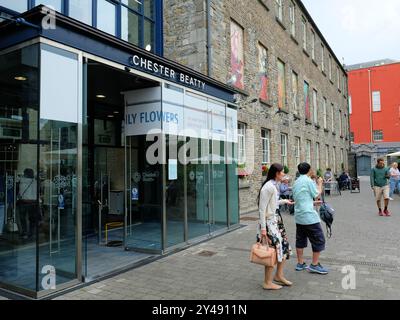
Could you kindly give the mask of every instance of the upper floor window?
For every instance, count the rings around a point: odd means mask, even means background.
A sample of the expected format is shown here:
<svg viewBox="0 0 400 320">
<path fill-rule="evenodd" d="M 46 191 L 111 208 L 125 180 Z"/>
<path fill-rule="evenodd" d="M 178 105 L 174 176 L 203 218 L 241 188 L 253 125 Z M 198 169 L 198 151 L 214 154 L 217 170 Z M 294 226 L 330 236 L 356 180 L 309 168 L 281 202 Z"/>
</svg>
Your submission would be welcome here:
<svg viewBox="0 0 400 320">
<path fill-rule="evenodd" d="M 316 40 L 316 36 L 314 31 L 312 31 L 311 45 L 312 49 L 311 52 L 313 61 L 314 59 L 315 61 L 315 48 Z"/>
<path fill-rule="evenodd" d="M 271 131 L 269 130 L 263 129 L 261 130 L 262 150 L 262 163 L 265 164 L 269 164 L 270 162 L 270 147 Z"/>
<path fill-rule="evenodd" d="M 276 0 L 276 6 L 277 10 L 276 14 L 279 20 L 282 21 L 283 21 L 283 0 Z"/>
<path fill-rule="evenodd" d="M 93 13 L 92 6 L 92 0 L 69 0 L 69 15 L 73 18 L 81 21 L 87 24 L 92 24 L 92 11 Z"/>
<path fill-rule="evenodd" d="M 294 113 L 297 115 L 299 114 L 299 105 L 298 98 L 299 100 L 298 89 L 299 84 L 298 79 L 298 75 L 293 70 L 292 75 L 292 105 Z"/>
<path fill-rule="evenodd" d="M 381 111 L 381 95 L 380 91 L 375 91 L 373 92 L 372 93 L 372 98 L 373 108 L 373 112 L 377 112 Z"/>
<path fill-rule="evenodd" d="M 340 90 L 340 81 L 341 83 L 340 78 L 340 71 L 338 66 L 337 69 L 337 82 L 338 90 Z"/>
<path fill-rule="evenodd" d="M 26 11 L 28 7 L 28 4 L 26 0 L 0 0 L 0 6 L 19 13 Z"/>
<path fill-rule="evenodd" d="M 314 124 L 318 124 L 318 94 L 317 90 L 314 89 L 313 92 L 313 112 Z"/>
<path fill-rule="evenodd" d="M 303 49 L 306 50 L 307 50 L 307 22 L 305 18 L 303 16 L 302 19 L 302 25 L 303 41 Z"/>
<path fill-rule="evenodd" d="M 325 70 L 325 48 L 323 44 L 321 46 L 321 68 L 324 73 Z"/>
<path fill-rule="evenodd" d="M 349 113 L 351 116 L 352 112 L 352 98 L 350 95 L 348 100 L 349 106 Z"/>
<path fill-rule="evenodd" d="M 384 139 L 383 130 L 374 130 L 373 133 L 374 141 L 383 141 Z"/>
<path fill-rule="evenodd" d="M 246 160 L 246 124 L 244 123 L 239 122 L 238 125 L 238 160 L 240 165 L 241 165 L 245 164 Z"/>
<path fill-rule="evenodd" d="M 54 9 L 56 10 L 54 11 L 62 12 L 63 10 L 62 6 L 63 6 L 62 0 L 36 0 L 35 3 L 36 6 L 42 4 L 50 7 Z"/>
<path fill-rule="evenodd" d="M 281 134 L 281 163 L 285 166 L 289 165 L 288 164 L 288 135 L 286 134 Z"/>
<path fill-rule="evenodd" d="M 329 79 L 332 80 L 332 57 L 333 56 L 329 55 L 329 67 L 328 65 L 329 71 Z"/>
<path fill-rule="evenodd" d="M 231 71 L 229 83 L 235 87 L 239 89 L 244 89 L 244 32 L 242 27 L 238 24 L 235 21 L 231 20 Z"/>
<path fill-rule="evenodd" d="M 296 35 L 296 6 L 294 2 L 292 1 L 291 0 L 289 6 L 290 24 L 290 31 L 292 36 L 295 37 Z"/>
<path fill-rule="evenodd" d="M 97 25 L 98 29 L 116 36 L 116 26 L 117 28 L 116 19 L 116 13 L 117 13 L 115 4 L 107 0 L 99 0 L 97 3 Z"/>
<path fill-rule="evenodd" d="M 327 100 L 324 96 L 323 101 L 323 115 L 324 129 L 327 129 L 328 123 L 327 106 Z"/>
<path fill-rule="evenodd" d="M 286 73 L 285 64 L 280 60 L 279 59 L 277 63 L 278 73 L 278 107 L 283 110 L 286 106 L 286 82 L 285 77 Z"/>
</svg>

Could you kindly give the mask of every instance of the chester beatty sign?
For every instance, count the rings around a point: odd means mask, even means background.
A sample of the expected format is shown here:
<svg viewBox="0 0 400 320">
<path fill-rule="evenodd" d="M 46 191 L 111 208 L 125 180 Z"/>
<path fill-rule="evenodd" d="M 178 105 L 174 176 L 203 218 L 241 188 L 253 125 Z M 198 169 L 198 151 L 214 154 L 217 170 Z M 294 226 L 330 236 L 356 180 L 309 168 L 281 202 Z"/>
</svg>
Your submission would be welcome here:
<svg viewBox="0 0 400 320">
<path fill-rule="evenodd" d="M 188 86 L 194 89 L 199 90 L 206 91 L 206 83 L 192 76 L 178 71 L 161 63 L 152 60 L 138 55 L 133 55 L 135 56 L 130 57 L 130 64 L 138 69 L 143 70 L 160 77 L 166 78 L 177 83 Z"/>
</svg>

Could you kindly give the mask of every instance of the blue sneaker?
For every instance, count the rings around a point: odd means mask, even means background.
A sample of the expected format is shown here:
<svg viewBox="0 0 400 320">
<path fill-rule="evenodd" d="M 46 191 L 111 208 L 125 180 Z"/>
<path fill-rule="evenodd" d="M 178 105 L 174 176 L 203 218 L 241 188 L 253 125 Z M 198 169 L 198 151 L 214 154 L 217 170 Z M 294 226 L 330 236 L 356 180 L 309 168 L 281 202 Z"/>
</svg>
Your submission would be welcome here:
<svg viewBox="0 0 400 320">
<path fill-rule="evenodd" d="M 326 275 L 330 272 L 328 270 L 323 267 L 319 262 L 316 266 L 311 264 L 308 270 L 309 270 L 310 273 L 316 273 L 322 275 Z"/>
<path fill-rule="evenodd" d="M 309 268 L 309 266 L 305 263 L 302 264 L 298 263 L 295 270 L 297 271 L 301 271 L 308 270 Z"/>
</svg>

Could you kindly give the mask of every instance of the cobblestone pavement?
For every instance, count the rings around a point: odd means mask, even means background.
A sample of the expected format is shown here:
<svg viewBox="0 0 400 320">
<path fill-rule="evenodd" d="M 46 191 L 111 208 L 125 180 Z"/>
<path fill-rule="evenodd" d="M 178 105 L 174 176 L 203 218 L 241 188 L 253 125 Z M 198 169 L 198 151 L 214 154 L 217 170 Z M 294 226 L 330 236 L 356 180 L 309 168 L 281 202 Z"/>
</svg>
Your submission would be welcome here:
<svg viewBox="0 0 400 320">
<path fill-rule="evenodd" d="M 328 276 L 313 275 L 306 272 L 296 273 L 294 269 L 296 262 L 295 256 L 287 262 L 286 273 L 287 278 L 294 282 L 294 287 L 275 292 L 267 292 L 262 289 L 263 268 L 249 263 L 249 250 L 255 239 L 256 222 L 252 221 L 256 214 L 246 216 L 241 220 L 244 227 L 236 231 L 141 267 L 61 296 L 56 299 L 96 299 L 111 300 L 115 299 L 174 300 L 228 300 L 321 299 L 335 300 L 340 299 L 350 300 L 371 299 L 400 299 L 400 233 L 398 229 L 400 222 L 400 197 L 396 196 L 395 202 L 391 202 L 392 217 L 378 217 L 369 183 L 364 178 L 361 194 L 351 194 L 347 191 L 340 197 L 333 196 L 327 200 L 336 208 L 336 218 L 333 231 L 333 238 L 328 240 L 327 251 L 323 253 L 321 263 L 331 270 Z M 343 289 L 342 280 L 347 275 L 341 272 L 345 266 L 354 266 L 356 273 L 356 289 Z M 285 223 L 293 248 L 295 243 L 295 226 L 293 217 L 284 214 Z M 203 255 L 205 250 L 215 254 L 211 256 Z M 306 252 L 308 263 L 311 252 L 309 248 Z"/>
</svg>

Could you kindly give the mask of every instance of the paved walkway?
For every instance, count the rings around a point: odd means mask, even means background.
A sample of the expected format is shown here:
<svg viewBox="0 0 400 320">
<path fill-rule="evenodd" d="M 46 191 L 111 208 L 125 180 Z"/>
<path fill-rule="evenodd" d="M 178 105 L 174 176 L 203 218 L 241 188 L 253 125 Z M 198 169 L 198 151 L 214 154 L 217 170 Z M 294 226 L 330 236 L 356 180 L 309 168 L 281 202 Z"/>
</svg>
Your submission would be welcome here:
<svg viewBox="0 0 400 320">
<path fill-rule="evenodd" d="M 249 249 L 255 238 L 256 221 L 251 221 L 256 215 L 246 216 L 242 221 L 245 227 L 237 231 L 139 268 L 60 297 L 57 299 L 148 299 L 152 300 L 175 299 L 205 300 L 210 299 L 263 299 L 267 300 L 282 299 L 400 299 L 400 233 L 398 229 L 400 225 L 400 197 L 396 196 L 396 201 L 391 203 L 393 218 L 379 217 L 376 212 L 371 190 L 366 179 L 363 179 L 361 194 L 352 194 L 345 192 L 342 197 L 333 197 L 329 199 L 337 211 L 333 238 L 329 240 L 327 250 L 323 255 L 322 263 L 331 270 L 330 274 L 326 276 L 313 275 L 306 272 L 296 273 L 294 269 L 296 262 L 295 256 L 287 263 L 287 277 L 295 283 L 293 287 L 276 292 L 267 292 L 262 289 L 263 268 L 249 263 Z M 342 283 L 346 274 L 341 272 L 346 265 L 355 268 L 356 289 L 344 289 Z M 295 225 L 292 217 L 285 215 L 286 226 L 294 246 Z M 306 255 L 310 256 L 311 252 L 307 251 Z"/>
<path fill-rule="evenodd" d="M 249 263 L 249 248 L 254 241 L 256 227 L 255 214 L 244 217 L 242 223 L 245 227 L 239 230 L 147 265 L 59 297 L 56 299 L 101 299 L 105 300 L 120 299 L 144 299 L 148 300 L 181 299 L 197 300 L 222 299 L 232 300 L 241 299 L 250 300 L 297 299 L 400 299 L 400 252 L 399 248 L 400 238 L 400 197 L 396 196 L 396 200 L 391 203 L 392 218 L 378 217 L 374 202 L 367 180 L 363 179 L 361 194 L 352 194 L 345 192 L 342 197 L 327 198 L 335 208 L 337 213 L 333 231 L 333 238 L 328 241 L 327 250 L 323 255 L 322 263 L 332 271 L 326 276 L 313 275 L 306 272 L 296 273 L 294 269 L 296 262 L 295 256 L 289 261 L 286 269 L 287 278 L 294 281 L 294 286 L 277 292 L 267 292 L 262 289 L 263 268 Z M 355 270 L 355 290 L 343 288 L 342 282 L 346 274 L 341 272 L 347 266 Z M 295 225 L 292 216 L 284 215 L 286 226 L 294 247 Z M 305 255 L 310 256 L 312 252 L 308 250 Z"/>
</svg>

